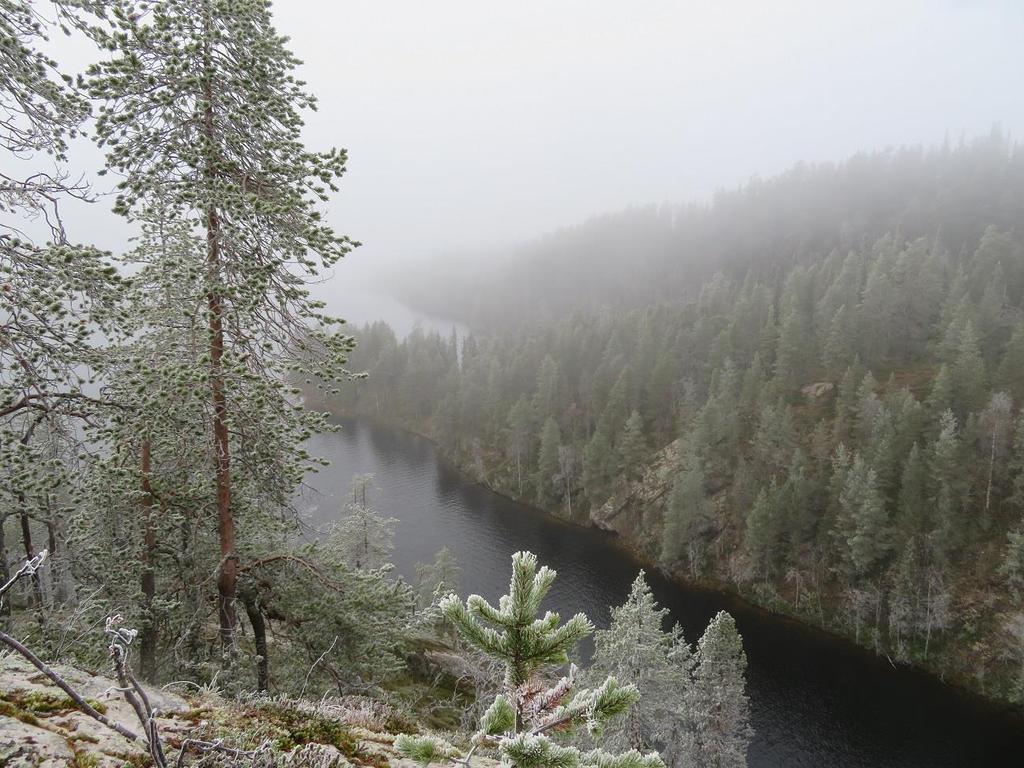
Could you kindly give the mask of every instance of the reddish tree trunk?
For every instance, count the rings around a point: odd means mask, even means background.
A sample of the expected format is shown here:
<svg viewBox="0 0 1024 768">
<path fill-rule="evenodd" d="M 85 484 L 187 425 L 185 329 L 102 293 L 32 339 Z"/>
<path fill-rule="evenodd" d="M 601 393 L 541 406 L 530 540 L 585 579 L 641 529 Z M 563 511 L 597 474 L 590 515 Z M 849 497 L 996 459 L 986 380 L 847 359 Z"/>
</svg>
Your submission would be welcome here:
<svg viewBox="0 0 1024 768">
<path fill-rule="evenodd" d="M 221 278 L 220 247 L 220 219 L 217 208 L 212 202 L 208 202 L 206 222 L 208 280 L 210 287 L 207 295 L 211 394 L 213 410 L 214 452 L 218 533 L 221 558 L 218 577 L 218 610 L 221 641 L 226 660 L 231 660 L 234 650 L 234 637 L 237 620 L 235 601 L 237 585 L 237 555 L 235 549 L 235 532 L 231 502 L 230 453 L 228 425 L 228 412 L 222 361 L 224 351 L 223 304 L 218 284 Z M 205 176 L 212 189 L 217 173 L 211 155 L 215 140 L 211 51 L 212 23 L 208 6 L 205 21 L 207 47 L 204 64 L 206 78 L 203 86 L 205 99 L 203 129 L 207 152 Z"/>
</svg>

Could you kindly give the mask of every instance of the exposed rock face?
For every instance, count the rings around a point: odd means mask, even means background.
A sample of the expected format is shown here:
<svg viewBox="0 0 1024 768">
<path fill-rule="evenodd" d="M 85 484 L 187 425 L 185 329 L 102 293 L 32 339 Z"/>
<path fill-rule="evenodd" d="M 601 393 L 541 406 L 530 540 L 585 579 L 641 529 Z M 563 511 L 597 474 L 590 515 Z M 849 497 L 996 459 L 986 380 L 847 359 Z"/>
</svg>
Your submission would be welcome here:
<svg viewBox="0 0 1024 768">
<path fill-rule="evenodd" d="M 831 382 L 819 382 L 806 385 L 801 389 L 801 393 L 809 400 L 816 400 L 832 392 L 835 385 Z"/>
<path fill-rule="evenodd" d="M 416 764 L 401 757 L 394 748 L 395 737 L 384 724 L 391 710 L 386 704 L 357 697 L 316 702 L 261 697 L 230 701 L 208 696 L 190 700 L 162 691 L 147 688 L 170 765 L 177 764 L 179 748 L 185 738 L 223 738 L 225 745 L 249 748 L 255 734 L 260 742 L 275 746 L 257 761 L 259 768 L 379 768 L 383 766 L 417 768 Z M 131 741 L 76 709 L 65 693 L 21 657 L 0 657 L 0 768 L 119 768 L 150 765 L 145 743 Z M 142 730 L 133 710 L 123 699 L 113 680 L 63 665 L 53 665 L 56 672 L 106 716 L 140 734 Z M 497 762 L 481 757 L 473 758 L 473 768 L 497 768 Z M 196 765 L 198 757 L 191 753 L 185 765 Z M 216 765 L 235 765 L 230 757 Z"/>
<path fill-rule="evenodd" d="M 597 527 L 616 533 L 630 544 L 655 557 L 658 553 L 657 540 L 661 531 L 665 510 L 669 502 L 679 465 L 682 445 L 679 439 L 658 452 L 654 460 L 646 466 L 640 479 L 616 490 L 604 504 L 591 510 L 590 519 Z"/>
<path fill-rule="evenodd" d="M 145 743 L 130 741 L 77 709 L 64 692 L 26 661 L 16 656 L 0 657 L 0 765 L 22 768 L 73 765 L 78 753 L 87 753 L 93 759 L 87 764 L 97 766 L 122 766 L 133 759 L 144 760 L 147 754 Z M 114 680 L 56 664 L 54 669 L 76 690 L 111 719 L 141 734 L 135 713 L 117 690 Z M 172 739 L 193 726 L 179 717 L 189 708 L 187 702 L 180 697 L 158 690 L 146 690 L 157 713 L 160 731 Z"/>
</svg>

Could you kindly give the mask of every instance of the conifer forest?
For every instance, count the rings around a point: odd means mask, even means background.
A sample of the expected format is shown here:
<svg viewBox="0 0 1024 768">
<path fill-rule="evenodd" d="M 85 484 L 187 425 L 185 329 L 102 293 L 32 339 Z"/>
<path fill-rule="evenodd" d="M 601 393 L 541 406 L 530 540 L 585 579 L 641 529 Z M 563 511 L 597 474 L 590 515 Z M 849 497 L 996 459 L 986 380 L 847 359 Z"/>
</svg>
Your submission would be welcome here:
<svg viewBox="0 0 1024 768">
<path fill-rule="evenodd" d="M 719 7 L 605 1 L 551 5 L 294 0 L 0 0 L 0 767 L 201 766 L 556 768 L 934 767 L 1019 765 L 1024 744 L 1024 148 L 1024 112 L 1013 94 L 1024 18 L 1012 2 L 822 5 L 794 1 L 783 10 L 732 0 Z"/>
</svg>

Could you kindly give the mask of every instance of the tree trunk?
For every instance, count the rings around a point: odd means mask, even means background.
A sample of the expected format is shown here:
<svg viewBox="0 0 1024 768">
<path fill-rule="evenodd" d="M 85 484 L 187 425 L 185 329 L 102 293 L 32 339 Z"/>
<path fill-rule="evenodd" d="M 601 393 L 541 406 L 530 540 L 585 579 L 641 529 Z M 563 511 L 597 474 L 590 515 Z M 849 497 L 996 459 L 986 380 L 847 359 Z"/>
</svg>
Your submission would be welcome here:
<svg viewBox="0 0 1024 768">
<path fill-rule="evenodd" d="M 156 650 L 158 642 L 158 629 L 154 606 L 156 589 L 155 584 L 155 564 L 156 536 L 153 515 L 153 498 L 151 482 L 151 444 L 148 438 L 143 440 L 141 448 L 141 479 L 144 538 L 142 561 L 141 589 L 143 594 L 144 612 L 140 642 L 140 669 L 143 679 L 151 683 L 156 681 Z"/>
<path fill-rule="evenodd" d="M 30 523 L 30 518 L 25 508 L 25 501 L 23 495 L 18 494 L 20 510 L 19 516 L 23 543 L 26 559 L 30 560 L 37 556 L 33 541 Z M 33 587 L 32 594 L 33 603 L 42 611 L 43 606 L 43 594 L 41 577 L 38 568 L 31 577 Z"/>
<path fill-rule="evenodd" d="M 924 659 L 927 660 L 929 650 L 932 621 L 931 611 L 932 607 L 931 599 L 932 581 L 929 575 L 927 579 L 926 610 L 926 634 L 924 652 Z"/>
<path fill-rule="evenodd" d="M 33 543 L 29 517 L 26 507 L 26 501 L 23 493 L 19 491 L 16 495 L 18 505 L 21 530 L 23 543 L 26 559 L 30 560 L 35 557 L 36 552 Z M 41 577 L 38 568 L 31 576 L 33 587 L 33 596 L 35 603 L 40 609 L 39 618 L 42 623 L 42 615 L 43 597 Z M 37 419 L 20 439 L 21 446 L 27 445 L 39 421 Z"/>
<path fill-rule="evenodd" d="M 266 628 L 265 621 L 254 591 L 250 589 L 243 589 L 240 594 L 249 621 L 252 628 L 257 659 L 256 671 L 257 675 L 257 691 L 266 693 L 269 689 L 269 662 L 266 635 Z"/>
<path fill-rule="evenodd" d="M 207 259 L 209 291 L 207 295 L 211 396 L 213 411 L 214 453 L 218 534 L 221 558 L 218 577 L 218 610 L 221 644 L 228 664 L 234 653 L 234 637 L 237 620 L 235 601 L 237 582 L 237 556 L 235 548 L 235 533 L 231 499 L 230 453 L 227 404 L 222 359 L 224 351 L 223 304 L 218 284 L 222 275 L 220 252 L 220 215 L 212 201 L 208 201 L 206 221 L 207 243 Z M 215 140 L 214 125 L 211 40 L 212 36 L 212 21 L 208 5 L 205 16 L 204 105 L 203 131 L 207 147 L 205 177 L 211 189 L 217 173 L 210 155 Z"/>
<path fill-rule="evenodd" d="M 7 516 L 0 516 L 0 583 L 6 584 L 10 578 L 10 571 L 8 566 L 5 529 Z M 11 613 L 9 601 L 4 600 L 0 602 L 0 627 L 6 627 L 6 624 L 2 621 L 3 617 L 8 617 Z"/>
<path fill-rule="evenodd" d="M 993 428 L 991 443 L 990 458 L 987 483 L 985 503 L 985 512 L 987 513 L 990 508 L 994 471 L 994 465 L 996 449 L 996 430 Z"/>
</svg>

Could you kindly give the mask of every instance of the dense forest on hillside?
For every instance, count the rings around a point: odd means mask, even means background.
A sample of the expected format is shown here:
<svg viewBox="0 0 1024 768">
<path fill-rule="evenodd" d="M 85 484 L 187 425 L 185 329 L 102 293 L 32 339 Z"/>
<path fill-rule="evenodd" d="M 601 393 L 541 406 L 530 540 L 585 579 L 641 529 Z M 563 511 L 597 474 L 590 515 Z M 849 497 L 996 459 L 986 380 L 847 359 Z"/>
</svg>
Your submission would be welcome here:
<svg viewBox="0 0 1024 768">
<path fill-rule="evenodd" d="M 926 149 L 912 148 L 864 153 L 837 164 L 802 164 L 773 179 L 755 179 L 735 190 L 723 190 L 706 203 L 636 207 L 567 228 L 505 252 L 488 253 L 486 258 L 437 259 L 394 276 L 388 288 L 400 292 L 408 302 L 438 316 L 455 318 L 489 331 L 520 324 L 527 318 L 555 318 L 574 310 L 626 309 L 696 298 L 704 283 L 719 272 L 739 283 L 750 274 L 772 284 L 778 271 L 819 261 L 834 250 L 864 252 L 887 233 L 902 243 L 924 237 L 940 250 L 959 257 L 973 252 L 988 224 L 1011 231 L 1024 217 L 1024 156 L 995 129 L 990 137 Z"/>
<path fill-rule="evenodd" d="M 841 166 L 800 169 L 719 197 L 709 208 L 675 212 L 637 210 L 589 223 L 533 245 L 534 263 L 514 268 L 499 285 L 451 283 L 435 300 L 465 318 L 481 317 L 482 331 L 462 339 L 417 331 L 401 341 L 380 322 L 360 330 L 350 366 L 372 374 L 332 398 L 306 384 L 307 401 L 315 406 L 374 414 L 426 432 L 481 482 L 568 518 L 610 526 L 666 570 L 740 590 L 759 603 L 844 632 L 900 661 L 919 663 L 999 698 L 1024 700 L 1024 617 L 1018 600 L 1024 574 L 1024 243 L 1015 227 L 1024 217 L 1024 165 L 1017 147 L 996 135 L 969 145 L 861 156 Z"/>
</svg>

